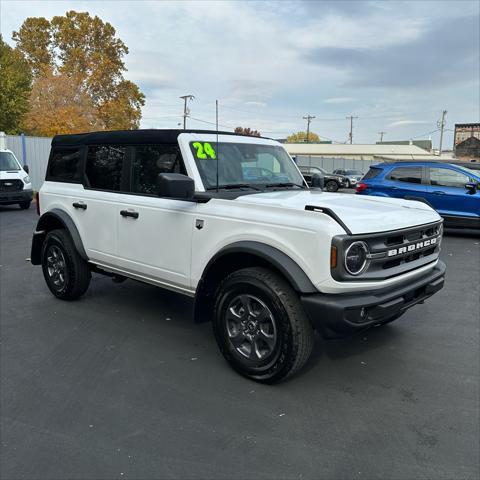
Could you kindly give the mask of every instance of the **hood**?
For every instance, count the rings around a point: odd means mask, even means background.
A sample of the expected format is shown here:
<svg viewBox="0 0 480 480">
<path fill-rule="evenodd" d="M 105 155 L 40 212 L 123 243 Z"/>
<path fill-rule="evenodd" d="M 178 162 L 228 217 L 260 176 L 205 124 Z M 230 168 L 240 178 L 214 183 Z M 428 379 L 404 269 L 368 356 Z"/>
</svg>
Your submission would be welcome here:
<svg viewBox="0 0 480 480">
<path fill-rule="evenodd" d="M 13 171 L 0 171 L 0 180 L 19 179 L 23 179 L 27 174 L 25 171 L 21 170 L 16 171 L 12 170 Z"/>
<path fill-rule="evenodd" d="M 280 191 L 247 195 L 239 197 L 233 201 L 243 203 L 286 208 L 304 211 L 307 205 L 329 209 L 335 213 L 353 234 L 373 233 L 394 230 L 431 223 L 440 220 L 440 216 L 429 206 L 420 202 L 381 197 L 335 193 L 326 193 L 319 190 L 301 191 Z"/>
</svg>

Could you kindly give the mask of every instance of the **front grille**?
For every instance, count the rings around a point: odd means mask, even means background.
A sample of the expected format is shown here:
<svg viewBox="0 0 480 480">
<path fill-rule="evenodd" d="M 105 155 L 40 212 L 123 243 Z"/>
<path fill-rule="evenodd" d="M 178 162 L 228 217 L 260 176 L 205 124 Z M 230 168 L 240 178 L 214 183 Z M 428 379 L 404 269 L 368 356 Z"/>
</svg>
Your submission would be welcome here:
<svg viewBox="0 0 480 480">
<path fill-rule="evenodd" d="M 337 247 L 343 258 L 343 254 L 352 242 L 360 240 L 368 244 L 369 254 L 368 267 L 364 273 L 358 276 L 350 276 L 342 264 L 332 270 L 332 276 L 339 280 L 379 280 L 393 277 L 421 267 L 436 260 L 439 255 L 442 231 L 442 221 L 433 224 L 377 234 L 353 236 L 343 235 L 334 238 L 333 244 Z"/>
<path fill-rule="evenodd" d="M 0 192 L 9 192 L 18 191 L 23 189 L 23 184 L 22 180 L 17 179 L 13 179 L 11 180 L 0 180 Z"/>
</svg>

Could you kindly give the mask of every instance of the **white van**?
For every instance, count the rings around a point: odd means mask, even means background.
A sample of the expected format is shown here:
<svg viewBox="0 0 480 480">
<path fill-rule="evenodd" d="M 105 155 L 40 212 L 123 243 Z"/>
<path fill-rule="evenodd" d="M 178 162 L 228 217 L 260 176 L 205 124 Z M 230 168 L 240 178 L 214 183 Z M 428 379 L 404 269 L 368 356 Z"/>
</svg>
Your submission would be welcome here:
<svg viewBox="0 0 480 480">
<path fill-rule="evenodd" d="M 32 186 L 30 178 L 28 175 L 28 166 L 22 167 L 12 151 L 11 151 L 0 146 L 0 205 L 7 205 L 18 204 L 21 209 L 29 209 L 32 199 Z"/>
</svg>

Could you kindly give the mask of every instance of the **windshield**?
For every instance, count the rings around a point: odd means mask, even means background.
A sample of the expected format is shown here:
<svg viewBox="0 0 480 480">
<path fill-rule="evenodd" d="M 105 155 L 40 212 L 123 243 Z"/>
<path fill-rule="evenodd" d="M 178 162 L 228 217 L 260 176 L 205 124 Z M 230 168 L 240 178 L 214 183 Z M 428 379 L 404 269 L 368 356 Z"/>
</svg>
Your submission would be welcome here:
<svg viewBox="0 0 480 480">
<path fill-rule="evenodd" d="M 261 188 L 274 187 L 285 187 L 304 186 L 304 180 L 286 151 L 282 147 L 270 145 L 221 142 L 217 144 L 213 142 L 194 141 L 189 144 L 204 185 L 206 190 L 216 188 L 217 182 L 217 163 L 218 165 L 218 186 Z"/>
<path fill-rule="evenodd" d="M 361 172 L 357 170 L 347 170 L 346 173 L 348 175 L 363 175 L 362 172 Z"/>
<path fill-rule="evenodd" d="M 0 152 L 0 171 L 16 171 L 20 170 L 20 167 L 14 156 L 11 152 L 6 152 L 2 151 L 4 152 Z"/>
</svg>

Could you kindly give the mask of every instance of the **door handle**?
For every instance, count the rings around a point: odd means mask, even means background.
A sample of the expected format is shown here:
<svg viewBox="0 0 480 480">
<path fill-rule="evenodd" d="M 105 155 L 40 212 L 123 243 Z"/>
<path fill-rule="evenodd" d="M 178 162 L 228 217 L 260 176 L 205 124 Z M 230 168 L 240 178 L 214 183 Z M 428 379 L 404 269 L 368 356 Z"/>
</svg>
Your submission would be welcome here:
<svg viewBox="0 0 480 480">
<path fill-rule="evenodd" d="M 445 195 L 445 192 L 441 191 L 433 191 L 432 193 L 436 195 Z"/>
<path fill-rule="evenodd" d="M 120 213 L 121 216 L 126 217 L 130 217 L 136 219 L 139 217 L 139 213 L 135 211 L 121 210 Z"/>
<path fill-rule="evenodd" d="M 71 205 L 76 209 L 80 209 L 85 210 L 87 209 L 87 205 L 85 203 L 81 202 L 75 202 Z"/>
</svg>

